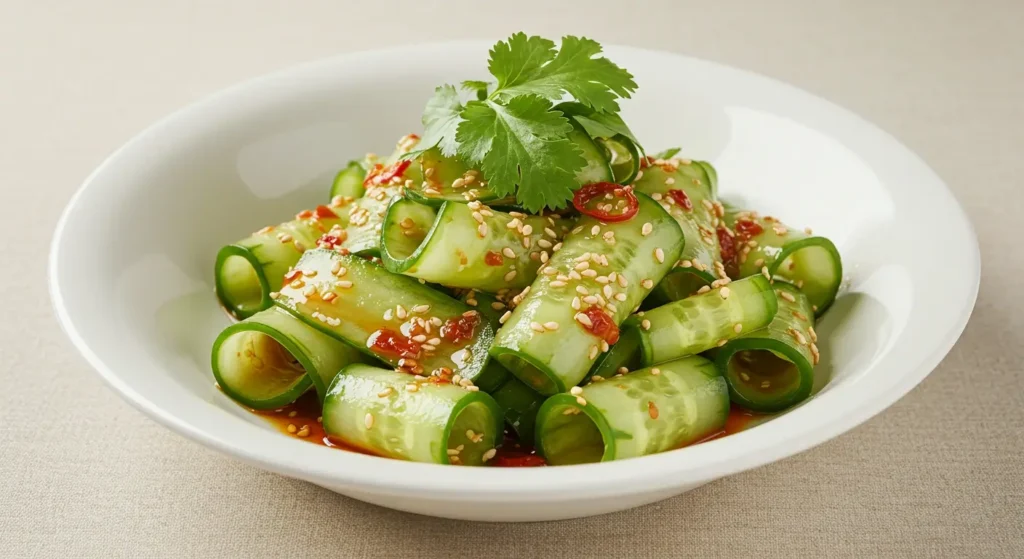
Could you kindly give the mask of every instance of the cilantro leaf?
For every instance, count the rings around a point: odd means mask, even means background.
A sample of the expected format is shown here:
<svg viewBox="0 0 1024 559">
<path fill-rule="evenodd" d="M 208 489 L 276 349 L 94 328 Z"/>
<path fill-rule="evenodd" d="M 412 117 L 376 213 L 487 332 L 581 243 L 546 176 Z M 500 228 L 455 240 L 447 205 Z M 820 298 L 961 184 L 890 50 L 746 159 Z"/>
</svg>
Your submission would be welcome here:
<svg viewBox="0 0 1024 559">
<path fill-rule="evenodd" d="M 455 87 L 448 85 L 443 85 L 435 89 L 435 93 L 426 105 L 422 117 L 422 122 L 425 131 L 420 143 L 424 150 L 437 146 L 445 156 L 453 157 L 457 154 L 456 132 L 461 120 L 460 113 L 464 109 Z"/>
<path fill-rule="evenodd" d="M 468 80 L 461 82 L 460 87 L 464 90 L 474 93 L 479 101 L 487 98 L 490 82 L 475 80 Z"/>
<path fill-rule="evenodd" d="M 662 160 L 666 160 L 670 159 L 681 151 L 681 148 L 677 147 L 669 148 L 663 151 L 658 153 L 653 156 L 655 159 Z"/>
<path fill-rule="evenodd" d="M 459 155 L 474 163 L 481 164 L 481 170 L 487 178 L 489 186 L 500 196 L 516 193 L 520 203 L 529 210 L 536 212 L 546 206 L 553 208 L 561 207 L 570 199 L 577 184 L 574 173 L 587 163 L 577 147 L 566 138 L 573 127 L 562 114 L 553 110 L 551 102 L 541 97 L 530 95 L 524 95 L 510 99 L 505 105 L 491 100 L 469 102 L 461 114 L 463 121 L 458 125 L 457 139 L 459 146 Z"/>
<path fill-rule="evenodd" d="M 489 68 L 498 80 L 498 86 L 491 95 L 503 101 L 521 95 L 532 94 L 556 101 L 569 94 L 582 104 L 603 112 L 613 113 L 618 111 L 617 97 L 627 98 L 638 88 L 631 74 L 604 57 L 594 57 L 602 52 L 600 44 L 590 39 L 571 36 L 563 37 L 561 46 L 556 55 L 551 41 L 537 37 L 528 37 L 521 33 L 511 36 L 507 43 L 500 42 L 492 49 Z"/>
<path fill-rule="evenodd" d="M 599 112 L 580 103 L 572 102 L 566 102 L 556 105 L 555 109 L 572 116 L 585 130 L 593 138 L 610 138 L 616 135 L 620 134 L 631 140 L 642 152 L 643 149 L 636 137 L 618 114 Z"/>
</svg>

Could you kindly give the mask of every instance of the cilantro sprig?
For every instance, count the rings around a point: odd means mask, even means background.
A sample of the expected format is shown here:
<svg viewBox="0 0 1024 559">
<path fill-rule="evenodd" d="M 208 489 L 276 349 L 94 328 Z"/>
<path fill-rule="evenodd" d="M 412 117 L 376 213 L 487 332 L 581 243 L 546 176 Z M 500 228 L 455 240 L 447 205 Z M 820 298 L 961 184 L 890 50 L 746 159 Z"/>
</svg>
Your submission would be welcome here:
<svg viewBox="0 0 1024 559">
<path fill-rule="evenodd" d="M 488 68 L 495 82 L 465 81 L 459 86 L 475 97 L 464 103 L 455 86 L 439 86 L 426 106 L 422 119 L 425 130 L 421 145 L 427 148 L 437 146 L 445 156 L 458 156 L 479 167 L 498 196 L 515 195 L 518 201 L 530 211 L 564 207 L 578 185 L 574 175 L 587 164 L 579 148 L 567 138 L 573 126 L 563 113 L 573 114 L 591 134 L 598 130 L 633 136 L 618 115 L 618 98 L 628 98 L 637 88 L 632 75 L 606 58 L 598 56 L 602 51 L 600 44 L 590 39 L 571 36 L 563 37 L 560 49 L 549 39 L 518 33 L 494 45 L 490 52 Z M 568 97 L 576 102 L 554 106 Z"/>
</svg>

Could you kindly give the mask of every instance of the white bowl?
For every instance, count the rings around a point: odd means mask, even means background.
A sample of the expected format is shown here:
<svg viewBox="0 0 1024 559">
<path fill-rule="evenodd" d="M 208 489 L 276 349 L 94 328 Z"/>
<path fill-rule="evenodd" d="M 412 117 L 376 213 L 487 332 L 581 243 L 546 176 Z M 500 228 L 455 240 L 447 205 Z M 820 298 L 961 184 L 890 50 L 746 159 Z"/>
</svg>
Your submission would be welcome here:
<svg viewBox="0 0 1024 559">
<path fill-rule="evenodd" d="M 268 470 L 309 481 L 354 498 L 402 510 L 459 519 L 516 521 L 570 518 L 620 510 L 677 495 L 718 478 L 785 458 L 843 433 L 885 409 L 921 381 L 948 352 L 967 322 L 979 287 L 980 255 L 971 225 L 945 185 L 917 156 L 884 132 L 847 111 L 793 87 L 746 72 L 672 54 L 620 47 L 606 49 L 608 56 L 634 73 L 640 91 L 623 105 L 627 121 L 651 151 L 681 144 L 686 156 L 711 160 L 719 171 L 722 194 L 832 238 L 842 254 L 850 283 L 819 325 L 823 358 L 817 396 L 791 412 L 748 431 L 696 446 L 637 459 L 590 465 L 528 469 L 466 468 L 409 463 L 334 450 L 284 436 L 216 390 L 209 368 L 210 347 L 217 333 L 229 323 L 212 293 L 212 265 L 218 247 L 325 200 L 329 178 L 348 160 L 369 151 L 387 152 L 397 137 L 418 129 L 420 112 L 436 84 L 485 76 L 488 42 L 462 42 L 359 53 L 307 64 L 239 85 L 175 113 L 142 132 L 97 168 L 71 200 L 58 226 L 50 255 L 50 290 L 59 319 L 77 348 L 116 391 L 147 415 L 187 437 Z"/>
</svg>

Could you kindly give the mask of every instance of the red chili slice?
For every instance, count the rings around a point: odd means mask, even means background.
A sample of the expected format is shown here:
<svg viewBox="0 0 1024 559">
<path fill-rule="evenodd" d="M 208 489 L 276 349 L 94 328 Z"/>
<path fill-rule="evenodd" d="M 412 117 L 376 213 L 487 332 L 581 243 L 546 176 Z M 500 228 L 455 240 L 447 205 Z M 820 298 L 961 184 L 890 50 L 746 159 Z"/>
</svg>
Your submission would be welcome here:
<svg viewBox="0 0 1024 559">
<path fill-rule="evenodd" d="M 485 256 L 485 264 L 492 266 L 499 266 L 503 264 L 504 260 L 502 254 L 494 251 L 488 251 Z"/>
<path fill-rule="evenodd" d="M 546 462 L 544 458 L 535 454 L 531 454 L 519 451 L 503 451 L 499 450 L 498 455 L 493 459 L 492 464 L 498 467 L 532 467 L 547 466 Z"/>
<path fill-rule="evenodd" d="M 628 220 L 637 214 L 639 207 L 639 202 L 632 189 L 618 184 L 606 182 L 599 182 L 586 185 L 576 191 L 573 198 L 573 206 L 583 214 L 590 216 L 605 222 L 620 222 Z M 614 207 L 610 210 L 598 208 L 602 204 L 620 201 L 625 200 L 625 207 L 620 209 L 615 203 L 610 204 Z M 593 207 L 588 207 L 589 203 L 596 199 L 600 200 Z M 607 199 L 604 195 L 611 195 L 611 199 Z M 619 209 L 620 213 L 611 213 Z"/>
<path fill-rule="evenodd" d="M 341 245 L 347 240 L 347 233 L 344 231 L 340 231 L 339 235 L 327 234 L 322 235 L 317 241 L 317 246 L 321 248 L 337 249 Z"/>
<path fill-rule="evenodd" d="M 393 355 L 404 358 L 416 358 L 421 354 L 421 349 L 420 345 L 392 330 L 388 329 L 380 329 L 373 333 L 367 340 L 367 347 L 376 351 Z"/>
<path fill-rule="evenodd" d="M 748 240 L 762 233 L 763 229 L 757 222 L 747 219 L 742 219 L 735 221 L 734 230 L 742 240 Z"/>
<path fill-rule="evenodd" d="M 591 325 L 589 326 L 583 325 L 586 330 L 595 335 L 603 339 L 609 344 L 613 344 L 617 342 L 619 338 L 619 329 L 611 316 L 603 310 L 595 306 L 591 306 L 583 313 L 590 319 Z"/>
<path fill-rule="evenodd" d="M 380 185 L 389 183 L 393 178 L 403 176 L 405 172 L 411 164 L 411 160 L 401 160 L 385 168 L 381 163 L 375 164 L 364 181 L 364 186 Z"/>
<path fill-rule="evenodd" d="M 692 201 L 689 198 L 685 191 L 677 189 L 670 189 L 667 193 L 676 203 L 678 205 L 688 211 L 692 211 L 693 207 Z"/>
<path fill-rule="evenodd" d="M 479 313 L 475 313 L 468 316 L 462 315 L 456 318 L 448 319 L 442 326 L 440 331 L 441 337 L 453 344 L 458 344 L 463 341 L 468 340 L 472 338 L 476 327 L 480 321 Z"/>
<path fill-rule="evenodd" d="M 319 219 L 324 219 L 326 218 L 335 219 L 339 216 L 329 208 L 323 205 L 318 205 L 313 214 Z"/>
</svg>

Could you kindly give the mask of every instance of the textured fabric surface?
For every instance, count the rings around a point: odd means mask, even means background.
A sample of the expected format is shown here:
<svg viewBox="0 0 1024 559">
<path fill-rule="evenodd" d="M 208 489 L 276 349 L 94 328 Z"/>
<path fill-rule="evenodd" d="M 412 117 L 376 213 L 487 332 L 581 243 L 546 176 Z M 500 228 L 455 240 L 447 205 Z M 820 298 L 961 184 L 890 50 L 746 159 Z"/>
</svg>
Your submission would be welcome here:
<svg viewBox="0 0 1024 559">
<path fill-rule="evenodd" d="M 1024 557 L 1023 301 L 1018 291 L 1024 260 L 1016 235 L 1024 202 L 1024 2 L 929 1 L 638 2 L 521 0 L 497 4 L 466 0 L 435 6 L 433 2 L 279 1 L 1 0 L 0 19 L 0 294 L 0 557 L 368 557 L 537 556 Z M 605 41 L 676 51 L 760 72 L 799 86 L 858 112 L 907 143 L 948 181 L 977 228 L 984 256 L 984 274 L 976 312 L 958 344 L 928 380 L 891 408 L 852 432 L 796 457 L 720 481 L 658 504 L 603 517 L 534 525 L 476 524 L 434 519 L 386 510 L 252 468 L 185 440 L 144 418 L 107 389 L 72 348 L 53 318 L 45 288 L 45 255 L 60 209 L 90 170 L 130 136 L 173 109 L 242 79 L 338 52 L 447 38 L 503 36 L 520 29 L 547 35 L 586 34 Z"/>
</svg>

